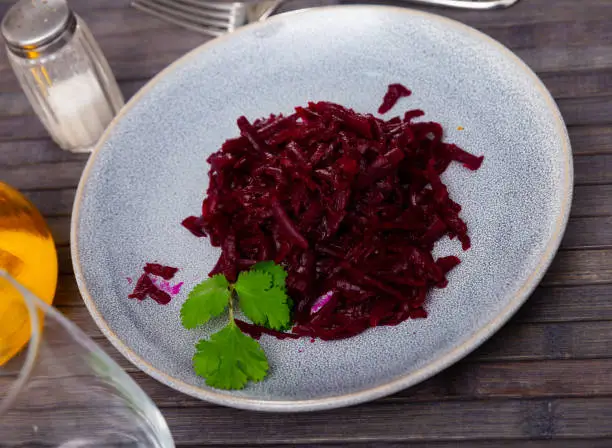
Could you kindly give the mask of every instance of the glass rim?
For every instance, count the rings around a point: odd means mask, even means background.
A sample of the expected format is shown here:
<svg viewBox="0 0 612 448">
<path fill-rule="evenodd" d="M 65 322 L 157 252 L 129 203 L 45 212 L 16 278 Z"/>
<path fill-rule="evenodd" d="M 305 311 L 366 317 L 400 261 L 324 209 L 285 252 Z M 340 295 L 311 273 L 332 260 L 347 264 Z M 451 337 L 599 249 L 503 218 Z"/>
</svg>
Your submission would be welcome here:
<svg viewBox="0 0 612 448">
<path fill-rule="evenodd" d="M 5 269 L 0 268 L 0 276 L 10 283 L 19 293 L 25 304 L 28 311 L 30 326 L 30 336 L 27 345 L 24 361 L 20 368 L 16 379 L 9 388 L 7 394 L 0 399 L 0 416 L 7 411 L 27 382 L 31 372 L 35 364 L 41 340 L 42 333 L 39 316 L 36 309 L 43 301 L 39 299 L 10 275 Z M 18 356 L 22 349 L 13 356 Z"/>
</svg>

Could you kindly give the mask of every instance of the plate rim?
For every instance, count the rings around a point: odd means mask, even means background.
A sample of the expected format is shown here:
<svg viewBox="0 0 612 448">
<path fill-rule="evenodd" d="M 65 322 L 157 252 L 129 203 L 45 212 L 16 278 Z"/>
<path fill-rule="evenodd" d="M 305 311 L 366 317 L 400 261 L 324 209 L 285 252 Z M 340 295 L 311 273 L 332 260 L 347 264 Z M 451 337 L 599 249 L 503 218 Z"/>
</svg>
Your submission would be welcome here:
<svg viewBox="0 0 612 448">
<path fill-rule="evenodd" d="M 543 83 L 527 64 L 503 44 L 470 26 L 444 16 L 409 8 L 383 5 L 332 5 L 323 7 L 307 8 L 276 15 L 265 21 L 247 25 L 234 32 L 208 41 L 185 54 L 165 68 L 145 84 L 126 104 L 114 118 L 95 146 L 82 173 L 76 193 L 71 216 L 70 244 L 72 264 L 79 291 L 92 318 L 104 335 L 120 353 L 143 372 L 172 388 L 193 397 L 216 404 L 247 410 L 282 412 L 320 411 L 355 405 L 386 396 L 415 385 L 431 377 L 452 365 L 480 346 L 501 328 L 525 302 L 540 282 L 557 252 L 568 222 L 573 192 L 573 163 L 571 145 L 564 120 L 554 99 Z M 217 44 L 249 30 L 268 27 L 272 23 L 284 20 L 287 16 L 305 14 L 329 9 L 375 10 L 423 17 L 473 35 L 494 47 L 526 74 L 545 99 L 558 131 L 563 140 L 562 149 L 566 161 L 561 180 L 563 201 L 557 215 L 554 229 L 541 255 L 537 266 L 502 310 L 461 344 L 452 348 L 421 368 L 380 385 L 344 394 L 305 400 L 265 400 L 240 397 L 214 390 L 209 390 L 194 386 L 173 377 L 154 367 L 138 355 L 113 332 L 97 308 L 87 286 L 81 266 L 78 250 L 78 229 L 80 210 L 84 195 L 84 190 L 97 157 L 112 131 L 126 113 L 151 89 L 164 77 L 198 55 Z"/>
</svg>

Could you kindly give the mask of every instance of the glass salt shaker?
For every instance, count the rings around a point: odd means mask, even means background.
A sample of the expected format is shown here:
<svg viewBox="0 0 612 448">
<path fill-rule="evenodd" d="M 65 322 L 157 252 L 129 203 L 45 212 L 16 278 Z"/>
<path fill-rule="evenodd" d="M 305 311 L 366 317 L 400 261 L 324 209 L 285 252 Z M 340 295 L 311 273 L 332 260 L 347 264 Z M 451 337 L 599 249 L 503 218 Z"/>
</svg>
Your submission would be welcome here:
<svg viewBox="0 0 612 448">
<path fill-rule="evenodd" d="M 65 0 L 20 0 L 6 13 L 1 25 L 1 31 L 6 43 L 9 61 L 20 83 L 34 110 L 51 136 L 61 148 L 75 152 L 86 152 L 90 151 L 113 118 L 125 103 L 115 79 L 105 58 L 86 24 L 71 11 Z"/>
</svg>

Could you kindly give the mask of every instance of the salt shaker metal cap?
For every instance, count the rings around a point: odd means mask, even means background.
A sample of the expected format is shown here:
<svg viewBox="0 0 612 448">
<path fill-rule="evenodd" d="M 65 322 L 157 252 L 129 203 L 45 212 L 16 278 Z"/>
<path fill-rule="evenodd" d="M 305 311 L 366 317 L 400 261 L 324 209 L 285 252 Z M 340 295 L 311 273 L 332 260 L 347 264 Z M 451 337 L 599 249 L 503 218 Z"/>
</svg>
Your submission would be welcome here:
<svg viewBox="0 0 612 448">
<path fill-rule="evenodd" d="M 2 21 L 1 30 L 3 36 L 9 49 L 18 54 L 23 54 L 24 51 L 33 50 L 49 49 L 57 43 L 64 43 L 74 32 L 76 24 L 76 18 L 64 0 L 47 0 L 38 4 L 32 1 L 19 2 L 8 11 Z"/>
<path fill-rule="evenodd" d="M 91 149 L 112 119 L 123 105 L 123 98 L 108 64 L 86 24 L 69 7 L 65 0 L 19 0 L 4 16 L 0 29 L 6 43 L 8 59 L 17 77 L 34 110 L 54 140 L 64 149 L 75 151 L 87 151 Z"/>
</svg>

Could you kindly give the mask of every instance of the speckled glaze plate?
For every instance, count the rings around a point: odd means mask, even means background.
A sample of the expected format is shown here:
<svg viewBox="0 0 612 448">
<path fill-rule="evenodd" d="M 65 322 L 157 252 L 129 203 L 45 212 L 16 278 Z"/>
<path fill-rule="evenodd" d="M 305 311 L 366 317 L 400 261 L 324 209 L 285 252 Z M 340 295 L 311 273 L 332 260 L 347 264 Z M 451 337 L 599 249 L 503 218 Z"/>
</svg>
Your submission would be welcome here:
<svg viewBox="0 0 612 448">
<path fill-rule="evenodd" d="M 549 93 L 528 67 L 502 45 L 471 28 L 444 18 L 407 9 L 372 6 L 344 6 L 313 9 L 275 17 L 203 45 L 164 70 L 133 98 L 108 129 L 89 161 L 78 189 L 72 221 L 72 252 L 75 274 L 86 305 L 103 333 L 125 357 L 154 378 L 184 393 L 219 404 L 248 409 L 276 411 L 307 411 L 350 405 L 388 395 L 426 379 L 466 355 L 493 334 L 521 306 L 543 276 L 559 244 L 569 213 L 573 181 L 570 145 L 562 118 Z M 182 329 L 178 312 L 188 289 L 205 276 L 220 254 L 204 239 L 197 239 L 179 225 L 184 217 L 198 212 L 207 186 L 207 155 L 216 150 L 225 139 L 238 135 L 235 120 L 242 113 L 251 119 L 277 112 L 287 113 L 310 100 L 331 100 L 364 112 L 375 112 L 389 83 L 402 82 L 413 91 L 413 95 L 400 101 L 395 112 L 421 107 L 427 115 L 423 118 L 443 123 L 447 139 L 486 159 L 480 171 L 471 172 L 454 163 L 444 175 L 452 197 L 464 206 L 462 215 L 469 225 L 473 248 L 464 254 L 457 243 L 444 238 L 435 249 L 440 254 L 458 254 L 463 263 L 449 275 L 449 287 L 431 292 L 427 304 L 429 319 L 410 320 L 396 327 L 380 327 L 344 341 L 277 340 L 266 335 L 260 340 L 272 367 L 265 381 L 231 392 L 210 389 L 193 373 L 191 362 L 195 342 L 223 326 L 221 319 L 197 332 Z M 145 262 L 153 260 L 181 268 L 176 278 L 187 286 L 168 306 L 127 299 L 132 287 L 125 278 L 137 276 Z"/>
</svg>

